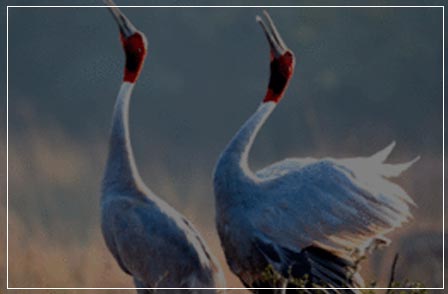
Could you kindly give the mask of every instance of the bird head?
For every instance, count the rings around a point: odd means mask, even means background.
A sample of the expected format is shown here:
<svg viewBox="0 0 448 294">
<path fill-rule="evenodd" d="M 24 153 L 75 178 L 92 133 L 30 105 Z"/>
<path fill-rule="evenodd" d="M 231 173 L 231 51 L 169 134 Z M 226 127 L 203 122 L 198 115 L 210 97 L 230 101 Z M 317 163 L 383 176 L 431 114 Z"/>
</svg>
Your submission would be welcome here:
<svg viewBox="0 0 448 294">
<path fill-rule="evenodd" d="M 118 24 L 122 45 L 125 52 L 126 58 L 124 77 L 124 81 L 133 83 L 137 80 L 143 65 L 147 50 L 147 41 L 144 34 L 135 28 L 135 27 L 130 21 L 118 8 L 112 0 L 104 0 L 104 3 L 108 6 L 109 10 Z"/>
<path fill-rule="evenodd" d="M 270 48 L 270 77 L 267 94 L 262 102 L 274 102 L 276 103 L 280 101 L 294 72 L 295 62 L 295 58 L 293 53 L 286 45 L 280 35 L 268 13 L 264 11 L 267 22 L 265 23 L 261 17 L 257 15 L 256 20 L 261 26 L 267 38 Z"/>
</svg>

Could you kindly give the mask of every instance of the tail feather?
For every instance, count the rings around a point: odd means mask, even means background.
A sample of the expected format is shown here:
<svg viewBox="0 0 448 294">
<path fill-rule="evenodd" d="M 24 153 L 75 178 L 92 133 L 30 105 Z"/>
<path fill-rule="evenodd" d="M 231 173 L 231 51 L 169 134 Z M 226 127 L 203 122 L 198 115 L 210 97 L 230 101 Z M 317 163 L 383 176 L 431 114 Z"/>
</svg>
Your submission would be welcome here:
<svg viewBox="0 0 448 294">
<path fill-rule="evenodd" d="M 392 164 L 384 163 L 389 156 L 396 145 L 395 141 L 391 141 L 393 142 L 383 149 L 369 157 L 368 156 L 368 160 L 375 166 L 380 167 L 379 170 L 380 175 L 387 178 L 393 177 L 397 177 L 403 172 L 413 165 L 416 162 L 420 159 L 420 156 L 415 157 L 414 159 L 408 162 L 397 164 Z"/>
<path fill-rule="evenodd" d="M 416 162 L 420 159 L 420 156 L 415 157 L 415 158 L 408 162 L 397 164 L 384 164 L 383 167 L 382 172 L 382 176 L 390 178 L 391 177 L 398 177 L 401 173 L 405 171 L 409 168 Z"/>
<path fill-rule="evenodd" d="M 376 153 L 371 156 L 370 158 L 378 162 L 384 162 L 388 157 L 394 148 L 396 144 L 395 140 L 394 142 L 393 140 L 388 146 Z"/>
</svg>

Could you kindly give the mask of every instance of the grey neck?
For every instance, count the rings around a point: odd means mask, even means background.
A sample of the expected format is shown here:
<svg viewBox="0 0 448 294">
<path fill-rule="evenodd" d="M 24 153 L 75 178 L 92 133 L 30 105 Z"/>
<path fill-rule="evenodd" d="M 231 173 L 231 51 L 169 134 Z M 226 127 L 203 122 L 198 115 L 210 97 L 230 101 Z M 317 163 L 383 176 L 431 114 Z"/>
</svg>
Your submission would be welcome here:
<svg viewBox="0 0 448 294">
<path fill-rule="evenodd" d="M 251 182 L 256 181 L 256 177 L 249 168 L 248 161 L 249 154 L 255 138 L 262 126 L 274 109 L 277 103 L 272 102 L 268 102 L 260 105 L 256 112 L 246 121 L 230 142 L 221 156 L 216 167 L 215 180 L 221 181 L 219 180 L 234 181 L 243 180 L 247 182 Z"/>
<path fill-rule="evenodd" d="M 109 146 L 109 153 L 105 173 L 103 180 L 103 191 L 121 191 L 138 190 L 141 180 L 136 165 L 130 140 L 128 121 L 129 111 L 129 104 L 134 85 L 133 83 L 123 82 L 118 95 L 114 109 L 112 125 Z"/>
</svg>

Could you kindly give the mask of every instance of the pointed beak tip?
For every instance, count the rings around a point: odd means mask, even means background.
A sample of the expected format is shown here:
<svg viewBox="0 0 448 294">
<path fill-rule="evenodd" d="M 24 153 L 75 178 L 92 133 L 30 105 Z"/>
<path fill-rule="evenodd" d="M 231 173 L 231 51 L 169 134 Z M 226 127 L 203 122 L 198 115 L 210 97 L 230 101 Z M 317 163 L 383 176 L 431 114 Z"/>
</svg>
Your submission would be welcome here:
<svg viewBox="0 0 448 294">
<path fill-rule="evenodd" d="M 104 1 L 107 5 L 107 7 L 111 13 L 115 20 L 118 25 L 120 32 L 126 37 L 128 37 L 132 35 L 138 31 L 132 23 L 121 11 L 115 4 L 112 0 L 104 0 Z"/>
<path fill-rule="evenodd" d="M 280 56 L 284 54 L 288 51 L 291 51 L 287 47 L 280 35 L 274 23 L 269 14 L 266 10 L 263 10 L 264 19 L 258 15 L 256 16 L 256 20 L 261 26 L 268 40 L 271 50 L 275 56 Z"/>
</svg>

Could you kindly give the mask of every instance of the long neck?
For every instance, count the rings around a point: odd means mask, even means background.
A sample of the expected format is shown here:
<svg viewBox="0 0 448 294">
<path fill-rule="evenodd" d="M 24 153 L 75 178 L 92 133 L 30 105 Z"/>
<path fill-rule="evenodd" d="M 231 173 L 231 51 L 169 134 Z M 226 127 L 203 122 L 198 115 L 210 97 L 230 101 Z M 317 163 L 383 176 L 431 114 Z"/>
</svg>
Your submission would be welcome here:
<svg viewBox="0 0 448 294">
<path fill-rule="evenodd" d="M 219 160 L 216 168 L 215 179 L 219 181 L 221 180 L 230 181 L 243 180 L 251 182 L 255 181 L 256 177 L 251 171 L 248 165 L 248 156 L 256 136 L 262 126 L 274 109 L 277 104 L 274 102 L 266 102 L 261 104 L 257 110 L 244 124 L 229 143 Z"/>
<path fill-rule="evenodd" d="M 141 182 L 135 161 L 130 140 L 128 121 L 129 111 L 129 104 L 134 85 L 133 83 L 123 82 L 118 95 L 114 109 L 111 134 L 110 136 L 109 151 L 105 174 L 103 180 L 103 191 L 108 191 L 112 190 L 116 191 L 133 190 L 137 190 L 140 182 Z"/>
</svg>

